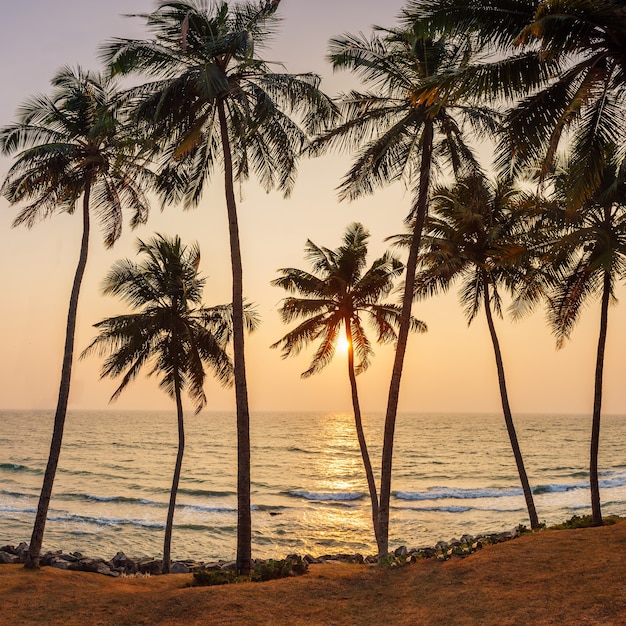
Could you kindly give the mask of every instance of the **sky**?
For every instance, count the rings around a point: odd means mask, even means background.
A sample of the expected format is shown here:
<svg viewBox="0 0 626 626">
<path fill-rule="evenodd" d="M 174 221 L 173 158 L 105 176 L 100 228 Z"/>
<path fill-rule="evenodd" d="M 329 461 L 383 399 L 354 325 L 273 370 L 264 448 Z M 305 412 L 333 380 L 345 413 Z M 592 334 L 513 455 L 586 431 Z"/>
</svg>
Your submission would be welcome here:
<svg viewBox="0 0 626 626">
<path fill-rule="evenodd" d="M 277 192 L 266 194 L 252 180 L 237 187 L 244 268 L 244 292 L 262 314 L 262 327 L 246 339 L 249 394 L 251 411 L 343 411 L 351 408 L 346 359 L 340 353 L 322 373 L 302 381 L 299 374 L 307 368 L 314 348 L 287 360 L 268 347 L 288 331 L 278 317 L 283 291 L 270 285 L 280 267 L 307 268 L 303 250 L 307 239 L 332 249 L 338 246 L 347 225 L 357 220 L 370 230 L 370 261 L 386 249 L 385 237 L 401 232 L 412 194 L 399 183 L 356 202 L 338 202 L 336 188 L 350 165 L 350 155 L 332 154 L 301 163 L 295 189 L 287 201 Z M 80 247 L 80 214 L 56 215 L 31 229 L 10 227 L 17 211 L 0 198 L 0 284 L 2 295 L 0 314 L 0 409 L 51 409 L 56 405 L 69 294 Z M 65 64 L 98 70 L 97 45 L 112 37 L 146 37 L 142 20 L 122 15 L 150 11 L 155 5 L 147 0 L 31 0 L 4 5 L 0 31 L 0 125 L 12 123 L 19 105 L 32 94 L 49 93 L 49 80 Z M 494 358 L 486 324 L 482 315 L 468 328 L 455 292 L 414 305 L 414 315 L 429 325 L 428 334 L 410 336 L 399 409 L 405 412 L 499 412 L 500 402 Z M 513 413 L 591 413 L 600 303 L 593 300 L 585 310 L 570 342 L 558 352 L 541 310 L 519 322 L 497 321 Z M 119 300 L 101 295 L 101 281 L 115 260 L 134 257 L 136 237 L 147 238 L 156 233 L 179 234 L 184 242 L 198 241 L 202 252 L 201 271 L 207 278 L 204 300 L 207 305 L 229 302 L 230 294 L 230 261 L 222 179 L 218 174 L 197 208 L 186 212 L 174 205 L 161 212 L 155 201 L 148 224 L 133 231 L 126 224 L 121 238 L 111 250 L 105 250 L 96 224 L 92 230 L 90 254 L 79 305 L 76 350 L 79 354 L 94 337 L 93 323 L 124 310 Z M 322 76 L 322 87 L 330 96 L 355 86 L 354 79 L 344 73 L 334 73 L 325 58 L 329 38 L 345 33 L 370 32 L 373 24 L 392 27 L 403 4 L 400 0 L 315 0 L 282 0 L 280 10 L 282 27 L 264 58 L 282 62 L 289 72 L 316 72 Z M 626 339 L 623 307 L 611 307 L 604 389 L 604 412 L 625 413 L 626 389 L 622 379 L 622 362 Z M 75 362 L 69 409 L 105 409 L 116 386 L 114 379 L 99 380 L 100 359 L 93 356 Z M 385 410 L 393 353 L 392 346 L 378 346 L 371 366 L 358 380 L 363 410 L 372 412 Z M 110 407 L 116 409 L 168 409 L 173 406 L 154 378 L 140 378 Z M 208 410 L 234 410 L 234 392 L 207 381 Z M 3 179 L 12 161 L 0 155 L 0 175 Z M 488 167 L 490 154 L 482 154 Z"/>
</svg>

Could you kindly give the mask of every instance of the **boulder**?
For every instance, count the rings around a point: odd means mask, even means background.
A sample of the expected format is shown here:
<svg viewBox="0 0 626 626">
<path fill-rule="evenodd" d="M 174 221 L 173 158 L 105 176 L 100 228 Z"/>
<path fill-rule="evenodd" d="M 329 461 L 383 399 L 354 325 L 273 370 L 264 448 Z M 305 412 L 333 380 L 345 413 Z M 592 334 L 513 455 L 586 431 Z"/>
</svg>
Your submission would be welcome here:
<svg viewBox="0 0 626 626">
<path fill-rule="evenodd" d="M 403 557 L 408 555 L 408 551 L 406 546 L 402 545 L 404 546 L 397 547 L 393 554 L 397 557 Z"/>
<path fill-rule="evenodd" d="M 191 568 L 183 562 L 175 562 L 171 565 L 170 570 L 170 574 L 186 574 L 191 572 Z"/>
<path fill-rule="evenodd" d="M 230 562 L 225 562 L 221 565 L 220 569 L 226 571 L 236 571 L 237 567 L 237 565 L 236 561 L 228 561 Z"/>
<path fill-rule="evenodd" d="M 3 549 L 1 550 L 0 551 L 0 564 L 10 564 L 18 562 L 18 557 L 15 555 L 8 552 Z"/>
<path fill-rule="evenodd" d="M 24 563 L 27 560 L 29 548 L 28 544 L 21 542 L 15 549 L 14 554 L 18 556 L 18 562 Z"/>
<path fill-rule="evenodd" d="M 217 571 L 222 569 L 222 567 L 223 563 L 215 562 L 208 562 L 210 563 L 205 563 L 202 567 L 203 570 L 210 571 Z"/>
<path fill-rule="evenodd" d="M 140 573 L 146 574 L 157 575 L 162 572 L 162 560 L 158 559 L 143 559 L 138 562 L 138 569 Z"/>
</svg>

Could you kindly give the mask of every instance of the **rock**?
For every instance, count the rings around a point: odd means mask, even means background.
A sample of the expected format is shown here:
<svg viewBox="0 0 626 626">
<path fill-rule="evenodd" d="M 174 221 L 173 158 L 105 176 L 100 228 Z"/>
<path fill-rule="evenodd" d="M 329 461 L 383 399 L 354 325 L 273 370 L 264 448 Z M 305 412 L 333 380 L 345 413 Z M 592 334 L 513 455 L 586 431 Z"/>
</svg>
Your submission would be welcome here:
<svg viewBox="0 0 626 626">
<path fill-rule="evenodd" d="M 365 563 L 370 564 L 375 564 L 379 561 L 378 560 L 377 556 L 373 555 L 367 555 L 369 556 L 365 557 Z"/>
<path fill-rule="evenodd" d="M 220 569 L 226 571 L 236 571 L 237 567 L 237 565 L 236 561 L 228 561 L 230 562 L 226 562 L 221 565 Z"/>
<path fill-rule="evenodd" d="M 139 568 L 137 563 L 135 560 L 128 557 L 123 552 L 119 551 L 109 562 L 108 564 L 112 570 L 115 570 L 129 574 L 133 574 L 138 572 Z"/>
<path fill-rule="evenodd" d="M 29 547 L 27 543 L 21 542 L 15 549 L 14 554 L 19 557 L 19 562 L 25 562 L 27 558 Z"/>
<path fill-rule="evenodd" d="M 406 547 L 407 546 L 400 546 L 394 551 L 394 555 L 397 557 L 406 556 L 408 555 L 408 551 Z"/>
<path fill-rule="evenodd" d="M 322 561 L 308 554 L 303 557 L 304 561 L 309 564 L 318 564 Z"/>
<path fill-rule="evenodd" d="M 158 559 L 148 559 L 144 560 L 140 560 L 138 563 L 138 571 L 144 574 L 148 573 L 152 575 L 157 575 L 161 573 L 162 569 L 162 560 Z"/>
<path fill-rule="evenodd" d="M 216 562 L 208 562 L 210 563 L 205 563 L 202 567 L 202 569 L 209 571 L 217 571 L 222 569 L 222 563 Z"/>
<path fill-rule="evenodd" d="M 50 564 L 51 567 L 59 569 L 65 570 L 69 569 L 70 563 L 69 561 L 63 560 L 59 560 L 51 563 Z"/>
<path fill-rule="evenodd" d="M 48 552 L 40 557 L 40 566 L 49 566 L 54 562 L 61 556 L 62 552 L 61 550 L 52 552 Z"/>
<path fill-rule="evenodd" d="M 176 562 L 171 565 L 170 570 L 170 574 L 186 574 L 191 572 L 191 568 L 184 563 L 180 562 Z"/>
<path fill-rule="evenodd" d="M 8 552 L 3 549 L 1 550 L 0 551 L 0 564 L 10 564 L 18 562 L 18 557 L 15 555 Z"/>
</svg>

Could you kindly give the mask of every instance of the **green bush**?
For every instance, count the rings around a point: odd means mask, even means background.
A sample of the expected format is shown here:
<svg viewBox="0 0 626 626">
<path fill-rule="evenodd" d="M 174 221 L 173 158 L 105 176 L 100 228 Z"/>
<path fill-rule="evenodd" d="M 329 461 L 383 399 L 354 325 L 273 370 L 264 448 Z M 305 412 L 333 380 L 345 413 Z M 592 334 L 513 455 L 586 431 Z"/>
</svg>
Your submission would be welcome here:
<svg viewBox="0 0 626 626">
<path fill-rule="evenodd" d="M 254 582 L 262 582 L 292 576 L 305 574 L 308 570 L 308 563 L 299 556 L 295 555 L 281 560 L 275 560 L 271 559 L 264 561 L 260 561 L 255 564 L 254 569 L 250 576 L 250 580 Z"/>
<path fill-rule="evenodd" d="M 238 581 L 238 577 L 234 571 L 218 570 L 211 571 L 202 569 L 197 571 L 193 575 L 194 579 L 193 586 L 209 586 L 229 584 Z"/>
<path fill-rule="evenodd" d="M 588 528 L 594 526 L 591 515 L 585 515 L 581 516 L 575 515 L 561 524 L 557 524 L 551 527 L 551 529 L 560 530 L 569 529 Z M 620 518 L 617 516 L 605 516 L 603 519 L 603 525 L 607 526 L 615 524 Z"/>
</svg>

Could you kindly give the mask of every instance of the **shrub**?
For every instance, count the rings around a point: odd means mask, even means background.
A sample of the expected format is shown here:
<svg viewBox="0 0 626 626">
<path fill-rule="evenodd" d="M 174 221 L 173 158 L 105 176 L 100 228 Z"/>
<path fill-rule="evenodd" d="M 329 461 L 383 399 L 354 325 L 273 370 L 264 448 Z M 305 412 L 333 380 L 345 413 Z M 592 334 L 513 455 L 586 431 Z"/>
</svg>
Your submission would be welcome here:
<svg viewBox="0 0 626 626">
<path fill-rule="evenodd" d="M 253 573 L 251 573 L 250 580 L 254 582 L 262 582 L 292 576 L 305 574 L 308 570 L 308 563 L 299 556 L 293 555 L 281 560 L 275 560 L 271 559 L 264 561 L 259 561 L 255 564 Z"/>
<path fill-rule="evenodd" d="M 193 576 L 194 580 L 192 584 L 194 586 L 207 586 L 222 585 L 237 582 L 238 578 L 235 572 L 223 570 L 210 570 L 202 569 L 194 572 Z"/>
</svg>

